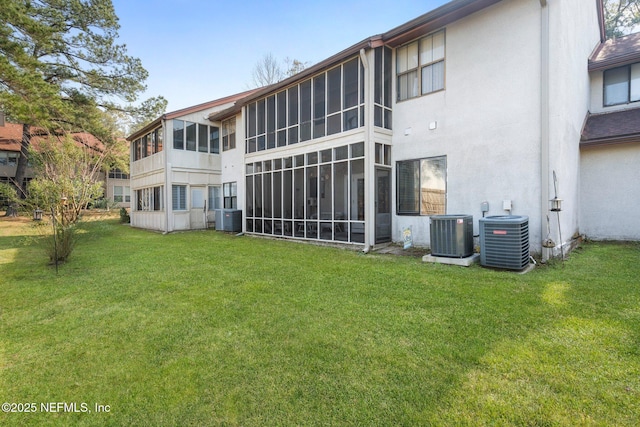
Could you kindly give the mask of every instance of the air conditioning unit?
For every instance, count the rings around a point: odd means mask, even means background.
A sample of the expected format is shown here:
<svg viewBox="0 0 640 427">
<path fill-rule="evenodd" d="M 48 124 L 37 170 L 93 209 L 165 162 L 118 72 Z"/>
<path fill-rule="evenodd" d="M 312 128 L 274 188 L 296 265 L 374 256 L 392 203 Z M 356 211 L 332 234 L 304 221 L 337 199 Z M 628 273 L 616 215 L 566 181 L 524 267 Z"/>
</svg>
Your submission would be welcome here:
<svg viewBox="0 0 640 427">
<path fill-rule="evenodd" d="M 473 215 L 435 215 L 430 217 L 430 237 L 431 255 L 436 256 L 456 258 L 464 258 L 473 255 Z"/>
<path fill-rule="evenodd" d="M 223 231 L 238 232 L 242 231 L 242 210 L 219 209 L 215 211 L 215 226 L 217 231 Z"/>
<path fill-rule="evenodd" d="M 479 219 L 480 243 L 480 250 L 481 254 L 480 261 L 482 266 L 517 270 L 521 270 L 527 267 L 529 263 L 530 254 L 528 216 L 505 215 L 500 216 L 491 216 Z"/>
</svg>

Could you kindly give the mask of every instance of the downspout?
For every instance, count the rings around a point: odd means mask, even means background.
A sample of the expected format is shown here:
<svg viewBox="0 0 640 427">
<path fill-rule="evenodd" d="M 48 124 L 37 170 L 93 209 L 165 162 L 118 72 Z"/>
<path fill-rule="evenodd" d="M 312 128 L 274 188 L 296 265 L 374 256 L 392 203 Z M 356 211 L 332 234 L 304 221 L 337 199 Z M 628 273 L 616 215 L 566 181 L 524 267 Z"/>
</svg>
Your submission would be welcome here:
<svg viewBox="0 0 640 427">
<path fill-rule="evenodd" d="M 364 95 L 365 113 L 365 132 L 364 151 L 365 167 L 364 169 L 365 175 L 365 238 L 363 252 L 368 253 L 372 246 L 371 242 L 372 234 L 372 229 L 375 233 L 375 225 L 372 228 L 371 224 L 375 224 L 375 213 L 375 209 L 370 209 L 371 201 L 369 195 L 374 193 L 374 191 L 367 191 L 373 184 L 374 179 L 370 162 L 370 144 L 374 137 L 373 132 L 373 97 L 371 93 L 372 82 L 371 71 L 365 49 L 360 49 L 359 55 L 364 69 L 364 80 L 365 91 Z"/>
<path fill-rule="evenodd" d="M 550 147 L 550 46 L 550 40 L 549 7 L 546 0 L 540 0 L 541 10 L 541 33 L 540 37 L 541 55 L 540 114 L 540 144 L 541 148 L 540 153 L 540 189 L 541 193 L 540 204 L 540 235 L 542 240 L 547 233 L 545 218 L 548 213 L 549 193 Z M 550 249 L 541 245 L 542 261 L 547 262 L 550 256 Z"/>
<path fill-rule="evenodd" d="M 163 116 L 162 122 L 164 153 L 164 199 L 165 225 L 163 234 L 167 234 L 169 231 L 169 188 L 169 175 L 170 171 L 169 154 L 170 148 L 173 146 L 173 141 L 171 141 L 171 147 L 167 143 L 168 136 L 166 126 L 166 120 Z"/>
</svg>

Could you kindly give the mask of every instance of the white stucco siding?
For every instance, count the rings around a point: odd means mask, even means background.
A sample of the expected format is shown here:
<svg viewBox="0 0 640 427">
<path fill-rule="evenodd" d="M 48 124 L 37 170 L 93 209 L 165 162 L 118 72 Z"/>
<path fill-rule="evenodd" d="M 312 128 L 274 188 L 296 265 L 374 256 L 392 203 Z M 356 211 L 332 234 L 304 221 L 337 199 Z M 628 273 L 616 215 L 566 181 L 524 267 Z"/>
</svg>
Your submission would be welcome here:
<svg viewBox="0 0 640 427">
<path fill-rule="evenodd" d="M 599 147 L 583 148 L 581 152 L 580 197 L 581 212 L 580 216 L 581 230 L 588 238 L 602 240 L 606 239 L 619 240 L 640 240 L 640 175 L 637 170 L 640 163 L 640 143 L 601 146 Z"/>
<path fill-rule="evenodd" d="M 512 200 L 512 214 L 529 215 L 531 221 L 539 222 L 539 191 L 540 91 L 539 87 L 540 75 L 539 55 L 540 23 L 538 2 L 518 1 L 500 3 L 446 28 L 446 86 L 444 91 L 397 103 L 394 107 L 393 161 L 447 155 L 447 214 L 473 214 L 474 228 L 477 234 L 482 202 L 488 200 L 490 207 L 489 215 L 507 214 L 503 209 L 503 200 Z M 402 229 L 409 225 L 413 227 L 414 243 L 422 245 L 429 245 L 429 218 L 425 216 L 394 216 L 393 240 L 398 240 Z M 531 239 L 539 241 L 539 233 L 534 226 Z M 436 129 L 430 130 L 429 125 L 435 123 Z"/>
<path fill-rule="evenodd" d="M 590 81 L 587 66 L 587 59 L 599 43 L 599 29 L 596 4 L 595 0 L 564 0 L 560 2 L 549 2 L 550 12 L 550 72 L 549 171 L 549 190 L 550 198 L 555 197 L 555 191 L 552 173 L 556 172 L 559 198 L 563 199 L 562 210 L 560 217 L 563 241 L 568 242 L 573 234 L 579 231 L 579 204 L 580 154 L 579 145 L 582 128 L 591 103 L 590 94 Z M 550 215 L 551 223 L 551 230 L 557 230 L 557 215 Z M 560 235 L 553 232 L 552 237 L 556 242 L 560 243 Z"/>
</svg>

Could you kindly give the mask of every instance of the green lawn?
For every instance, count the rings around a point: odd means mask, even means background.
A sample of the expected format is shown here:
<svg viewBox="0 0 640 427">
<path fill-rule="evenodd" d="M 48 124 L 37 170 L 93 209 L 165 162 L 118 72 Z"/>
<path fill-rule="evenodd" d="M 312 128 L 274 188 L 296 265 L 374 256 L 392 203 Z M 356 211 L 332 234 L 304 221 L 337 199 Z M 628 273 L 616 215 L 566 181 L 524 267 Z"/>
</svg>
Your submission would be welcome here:
<svg viewBox="0 0 640 427">
<path fill-rule="evenodd" d="M 288 425 L 597 425 L 636 426 L 640 424 L 640 244 L 587 243 L 572 253 L 567 263 L 536 268 L 528 274 L 422 263 L 419 258 L 364 254 L 349 250 L 248 237 L 237 237 L 210 231 L 164 235 L 133 229 L 111 220 L 83 223 L 76 251 L 58 273 L 48 265 L 30 223 L 0 220 L 0 402 L 36 405 L 36 413 L 0 413 L 0 425 L 232 425 L 255 426 Z M 92 410 L 88 413 L 65 412 L 58 402 L 67 403 L 67 410 Z M 95 412 L 95 404 L 105 405 L 109 412 Z M 47 406 L 62 412 L 44 412 Z"/>
</svg>

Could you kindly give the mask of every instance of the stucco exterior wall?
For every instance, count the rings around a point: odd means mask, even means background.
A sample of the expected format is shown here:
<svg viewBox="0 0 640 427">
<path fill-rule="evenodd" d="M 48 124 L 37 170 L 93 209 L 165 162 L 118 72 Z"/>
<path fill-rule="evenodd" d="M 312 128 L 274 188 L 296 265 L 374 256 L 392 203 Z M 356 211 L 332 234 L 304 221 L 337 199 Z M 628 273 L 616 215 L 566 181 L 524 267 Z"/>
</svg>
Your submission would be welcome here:
<svg viewBox="0 0 640 427">
<path fill-rule="evenodd" d="M 640 240 L 640 182 L 640 175 L 637 171 L 640 160 L 640 142 L 636 143 L 583 148 L 581 152 L 581 166 L 580 181 L 581 213 L 580 218 L 581 230 L 588 238 L 600 240 L 608 239 L 615 240 Z"/>
<path fill-rule="evenodd" d="M 534 222 L 539 221 L 539 165 L 540 33 L 539 2 L 517 0 L 498 4 L 446 27 L 446 73 L 445 90 L 398 103 L 394 107 L 393 161 L 447 155 L 447 214 L 472 214 L 474 218 L 474 230 L 477 235 L 482 201 L 488 201 L 491 208 L 487 215 L 503 215 L 503 200 L 512 200 L 512 214 L 529 215 Z M 398 241 L 403 228 L 412 225 L 414 243 L 428 246 L 430 241 L 429 230 L 429 218 L 425 216 L 393 216 L 393 238 Z M 533 227 L 532 241 L 540 241 L 539 233 Z M 435 123 L 436 129 L 429 130 L 429 123 Z"/>
<path fill-rule="evenodd" d="M 587 59 L 600 42 L 596 0 L 564 0 L 560 2 L 549 2 L 550 12 L 550 74 L 549 165 L 549 198 L 556 196 L 552 174 L 555 170 L 557 179 L 558 197 L 563 199 L 560 217 L 563 243 L 568 242 L 574 234 L 579 232 L 579 224 L 580 152 L 579 145 L 582 128 L 590 106 L 590 81 L 587 66 Z M 553 240 L 560 244 L 557 220 L 558 216 L 549 214 Z M 546 217 L 542 224 L 542 230 L 546 229 Z"/>
</svg>

